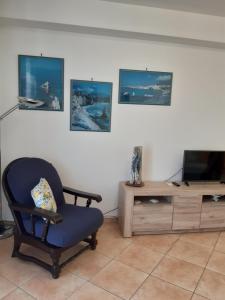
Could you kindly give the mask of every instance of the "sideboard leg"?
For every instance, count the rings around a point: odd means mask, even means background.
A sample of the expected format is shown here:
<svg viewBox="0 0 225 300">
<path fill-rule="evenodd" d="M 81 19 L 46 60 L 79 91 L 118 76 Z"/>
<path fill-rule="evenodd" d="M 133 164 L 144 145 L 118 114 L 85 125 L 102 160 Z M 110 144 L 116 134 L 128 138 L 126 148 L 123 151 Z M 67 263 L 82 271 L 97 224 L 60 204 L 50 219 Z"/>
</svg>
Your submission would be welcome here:
<svg viewBox="0 0 225 300">
<path fill-rule="evenodd" d="M 119 194 L 119 222 L 121 230 L 123 237 L 132 237 L 132 232 L 133 214 L 134 196 L 131 189 L 131 192 L 124 183 L 120 183 Z"/>
</svg>

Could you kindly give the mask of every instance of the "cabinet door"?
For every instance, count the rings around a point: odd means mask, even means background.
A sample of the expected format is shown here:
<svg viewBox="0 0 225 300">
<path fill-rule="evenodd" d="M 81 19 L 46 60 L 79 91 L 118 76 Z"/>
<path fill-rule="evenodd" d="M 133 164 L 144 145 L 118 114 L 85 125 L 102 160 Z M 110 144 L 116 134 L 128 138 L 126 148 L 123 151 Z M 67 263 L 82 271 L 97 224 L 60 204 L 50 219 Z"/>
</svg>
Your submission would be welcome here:
<svg viewBox="0 0 225 300">
<path fill-rule="evenodd" d="M 172 213 L 173 209 L 172 204 L 164 204 L 158 203 L 160 204 L 138 205 L 134 206 L 133 215 L 133 231 L 136 232 L 145 232 L 154 231 L 167 230 L 171 230 L 172 226 Z"/>
<path fill-rule="evenodd" d="M 223 202 L 217 202 L 219 203 L 212 201 L 214 202 L 207 202 L 202 204 L 201 222 L 200 227 L 201 228 L 214 228 L 225 227 L 225 203 Z"/>
<path fill-rule="evenodd" d="M 200 219 L 201 209 L 202 197 L 200 196 L 182 197 L 184 196 L 175 196 L 174 199 L 173 225 L 172 229 L 174 230 L 191 229 L 198 229 L 200 226 Z"/>
</svg>

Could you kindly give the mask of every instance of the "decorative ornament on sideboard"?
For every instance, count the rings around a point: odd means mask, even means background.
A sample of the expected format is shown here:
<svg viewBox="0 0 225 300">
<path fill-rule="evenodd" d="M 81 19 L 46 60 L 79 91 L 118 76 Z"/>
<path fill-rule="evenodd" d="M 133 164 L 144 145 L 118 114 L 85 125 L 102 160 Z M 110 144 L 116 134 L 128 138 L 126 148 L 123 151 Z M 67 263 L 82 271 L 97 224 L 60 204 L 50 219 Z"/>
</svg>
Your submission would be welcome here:
<svg viewBox="0 0 225 300">
<path fill-rule="evenodd" d="M 128 180 L 127 185 L 132 186 L 138 187 L 142 187 L 144 184 L 142 181 L 142 146 L 135 146 L 133 150 L 133 153 L 131 167 L 131 177 L 129 181 Z"/>
</svg>

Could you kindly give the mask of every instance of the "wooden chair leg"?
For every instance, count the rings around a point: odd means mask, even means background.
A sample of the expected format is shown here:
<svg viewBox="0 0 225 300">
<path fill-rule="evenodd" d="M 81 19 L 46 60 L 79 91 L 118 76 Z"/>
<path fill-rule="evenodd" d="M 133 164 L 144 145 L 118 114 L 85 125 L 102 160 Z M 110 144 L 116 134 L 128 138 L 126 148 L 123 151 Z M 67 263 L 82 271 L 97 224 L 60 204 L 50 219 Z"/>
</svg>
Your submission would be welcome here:
<svg viewBox="0 0 225 300">
<path fill-rule="evenodd" d="M 91 235 L 90 248 L 91 250 L 95 250 L 97 245 L 97 241 L 96 236 L 97 236 L 97 232 L 96 232 Z"/>
<path fill-rule="evenodd" d="M 14 235 L 14 244 L 12 254 L 11 256 L 13 257 L 17 257 L 18 255 L 21 244 L 21 242 L 19 238 L 17 237 L 19 236 Z"/>
<path fill-rule="evenodd" d="M 61 255 L 58 251 L 54 251 L 54 249 L 50 255 L 53 263 L 51 269 L 52 276 L 55 280 L 56 279 L 60 276 L 59 275 L 61 269 L 59 264 L 60 256 Z"/>
</svg>

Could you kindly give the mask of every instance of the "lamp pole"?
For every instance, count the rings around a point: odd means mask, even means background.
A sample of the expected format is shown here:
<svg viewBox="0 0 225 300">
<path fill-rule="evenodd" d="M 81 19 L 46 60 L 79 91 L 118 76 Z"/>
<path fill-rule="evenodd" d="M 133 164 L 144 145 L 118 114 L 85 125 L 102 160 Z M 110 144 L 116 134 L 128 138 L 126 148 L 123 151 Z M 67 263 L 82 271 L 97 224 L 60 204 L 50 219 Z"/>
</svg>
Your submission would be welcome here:
<svg viewBox="0 0 225 300">
<path fill-rule="evenodd" d="M 0 116 L 0 121 L 1 121 L 15 110 L 19 107 L 20 103 L 18 103 L 15 105 L 7 111 L 1 115 Z"/>
<path fill-rule="evenodd" d="M 18 97 L 18 103 L 2 114 L 0 116 L 0 122 L 18 108 L 19 108 L 20 105 L 24 105 L 26 107 L 30 107 L 39 106 L 43 104 L 43 101 L 30 99 L 25 97 Z M 11 236 L 12 232 L 12 226 L 7 226 L 5 225 L 3 220 L 2 219 L 2 186 L 0 181 L 0 183 L 0 226 L 0 239 L 3 238 L 5 238 Z M 1 171 L 1 148 L 0 150 L 0 173 Z M 0 176 L 1 178 L 1 173 Z M 0 135 L 1 137 L 1 133 Z"/>
</svg>

